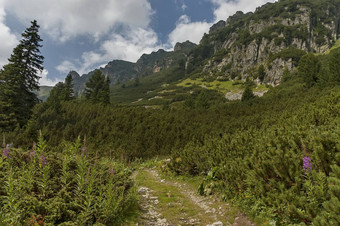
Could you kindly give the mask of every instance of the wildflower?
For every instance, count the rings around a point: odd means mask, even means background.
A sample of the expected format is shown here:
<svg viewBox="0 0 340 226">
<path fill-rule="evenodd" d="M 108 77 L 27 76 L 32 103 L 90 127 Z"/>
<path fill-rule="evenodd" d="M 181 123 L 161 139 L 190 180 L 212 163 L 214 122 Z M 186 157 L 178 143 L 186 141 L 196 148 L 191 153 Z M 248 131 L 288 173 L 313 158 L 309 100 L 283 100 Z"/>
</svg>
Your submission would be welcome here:
<svg viewBox="0 0 340 226">
<path fill-rule="evenodd" d="M 115 171 L 112 167 L 109 171 L 110 174 L 113 175 L 115 174 Z"/>
<path fill-rule="evenodd" d="M 35 151 L 33 149 L 30 153 L 30 158 L 34 158 L 35 154 Z"/>
<path fill-rule="evenodd" d="M 306 173 L 311 171 L 312 169 L 312 165 L 310 157 L 305 156 L 303 159 L 303 170 L 307 172 Z"/>
<path fill-rule="evenodd" d="M 41 166 L 43 166 L 47 164 L 47 162 L 45 156 L 41 155 L 40 158 L 40 162 Z"/>
<path fill-rule="evenodd" d="M 11 152 L 7 149 L 4 149 L 3 151 L 3 155 L 4 157 L 8 157 L 10 153 Z"/>
<path fill-rule="evenodd" d="M 81 156 L 82 157 L 86 156 L 85 157 L 87 156 L 86 150 L 86 147 L 82 147 L 82 151 Z"/>
</svg>

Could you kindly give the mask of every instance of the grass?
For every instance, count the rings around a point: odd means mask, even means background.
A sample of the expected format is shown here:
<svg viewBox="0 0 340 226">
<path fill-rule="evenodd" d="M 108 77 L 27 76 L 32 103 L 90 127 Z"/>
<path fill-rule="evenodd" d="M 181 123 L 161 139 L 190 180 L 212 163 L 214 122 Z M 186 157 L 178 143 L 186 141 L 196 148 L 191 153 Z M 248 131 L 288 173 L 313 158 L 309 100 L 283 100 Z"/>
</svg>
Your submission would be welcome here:
<svg viewBox="0 0 340 226">
<path fill-rule="evenodd" d="M 201 78 L 194 80 L 189 78 L 184 80 L 177 84 L 177 86 L 184 87 L 191 87 L 195 85 L 210 89 L 216 90 L 223 93 L 231 92 L 235 93 L 240 92 L 244 90 L 244 86 L 242 81 L 218 81 L 216 80 L 212 82 L 204 82 L 202 78 Z M 253 89 L 253 91 L 265 91 L 269 89 L 264 85 L 260 85 Z"/>
</svg>

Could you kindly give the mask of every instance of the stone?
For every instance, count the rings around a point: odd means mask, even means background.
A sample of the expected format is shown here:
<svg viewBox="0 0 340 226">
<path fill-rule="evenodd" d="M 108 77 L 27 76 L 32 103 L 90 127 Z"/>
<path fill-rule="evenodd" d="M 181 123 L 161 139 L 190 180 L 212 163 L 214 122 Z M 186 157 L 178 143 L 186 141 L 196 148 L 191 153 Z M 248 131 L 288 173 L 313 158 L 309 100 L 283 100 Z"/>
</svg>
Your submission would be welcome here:
<svg viewBox="0 0 340 226">
<path fill-rule="evenodd" d="M 149 189 L 145 187 L 140 187 L 138 190 L 139 195 L 140 194 L 145 193 L 149 191 Z"/>
<path fill-rule="evenodd" d="M 209 226 L 223 226 L 223 223 L 220 221 L 216 222 L 215 222 L 212 224 L 206 225 Z"/>
</svg>

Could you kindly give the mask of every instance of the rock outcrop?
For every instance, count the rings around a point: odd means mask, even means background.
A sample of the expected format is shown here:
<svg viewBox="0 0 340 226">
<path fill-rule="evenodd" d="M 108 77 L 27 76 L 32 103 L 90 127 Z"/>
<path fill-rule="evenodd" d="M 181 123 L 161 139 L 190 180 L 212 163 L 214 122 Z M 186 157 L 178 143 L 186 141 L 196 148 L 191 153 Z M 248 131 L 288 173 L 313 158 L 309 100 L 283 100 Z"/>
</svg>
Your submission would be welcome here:
<svg viewBox="0 0 340 226">
<path fill-rule="evenodd" d="M 297 1 L 294 3 L 287 1 L 280 1 L 276 3 L 269 3 L 257 9 L 255 13 L 244 14 L 239 11 L 225 22 L 221 21 L 211 27 L 209 34 L 205 36 L 201 42 L 213 48 L 213 54 L 205 65 L 201 76 L 224 76 L 230 79 L 251 77 L 256 78 L 256 70 L 259 65 L 265 65 L 266 75 L 263 82 L 275 85 L 280 84 L 284 69 L 292 70 L 297 66 L 296 57 L 301 51 L 319 53 L 323 53 L 327 51 L 337 39 L 340 29 L 339 10 L 339 6 L 330 4 L 320 4 L 318 11 L 315 10 L 314 3 L 307 3 L 304 1 Z M 288 49 L 292 50 L 289 52 L 282 53 Z"/>
</svg>

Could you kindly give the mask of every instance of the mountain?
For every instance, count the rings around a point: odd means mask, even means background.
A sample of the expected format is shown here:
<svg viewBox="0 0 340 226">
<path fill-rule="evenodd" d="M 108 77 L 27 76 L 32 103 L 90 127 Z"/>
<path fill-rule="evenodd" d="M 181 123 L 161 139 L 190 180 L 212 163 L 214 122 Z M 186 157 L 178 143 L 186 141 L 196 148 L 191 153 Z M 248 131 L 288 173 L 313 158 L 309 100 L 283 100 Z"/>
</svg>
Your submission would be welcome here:
<svg viewBox="0 0 340 226">
<path fill-rule="evenodd" d="M 130 62 L 119 60 L 115 60 L 110 62 L 103 68 L 98 69 L 104 74 L 108 76 L 109 76 L 111 83 L 114 84 L 121 81 L 125 81 L 133 78 L 136 76 L 137 72 L 135 69 L 135 64 Z M 75 94 L 77 95 L 81 95 L 81 94 L 85 88 L 86 83 L 94 73 L 94 71 L 92 71 L 87 74 L 80 76 L 77 72 L 73 71 L 72 71 L 68 74 L 71 74 L 73 79 L 74 89 Z"/>
<path fill-rule="evenodd" d="M 40 99 L 42 101 L 46 101 L 53 87 L 49 86 L 40 86 L 40 87 L 39 91 L 34 92 L 37 94 L 39 100 Z"/>
<path fill-rule="evenodd" d="M 282 0 L 275 3 L 268 3 L 256 9 L 254 13 L 243 14 L 242 12 L 238 12 L 224 21 L 220 21 L 211 28 L 209 34 L 205 35 L 201 41 L 199 46 L 193 54 L 189 56 L 189 65 L 198 66 L 203 66 L 199 72 L 203 75 L 218 76 L 234 79 L 239 76 L 244 79 L 248 77 L 256 79 L 256 73 L 257 69 L 260 65 L 264 65 L 266 74 L 263 81 L 268 84 L 276 85 L 280 84 L 284 69 L 287 68 L 290 72 L 296 67 L 300 57 L 307 52 L 322 53 L 326 52 L 335 42 L 340 32 L 340 1 L 298 0 Z M 205 62 L 197 62 L 198 57 L 206 58 Z"/>
<path fill-rule="evenodd" d="M 168 52 L 162 49 L 159 50 L 150 54 L 144 54 L 140 57 L 136 63 L 129 62 L 121 60 L 114 60 L 110 62 L 103 68 L 98 68 L 102 73 L 110 78 L 111 84 L 117 84 L 141 77 L 144 77 L 161 71 L 169 68 L 173 66 L 177 63 L 182 60 L 184 61 L 191 50 L 196 47 L 196 44 L 187 41 L 183 43 L 177 43 L 173 51 Z M 94 70 L 88 73 L 81 76 L 75 71 L 70 72 L 73 78 L 74 88 L 76 94 L 81 95 L 81 94 L 85 88 L 86 83 L 93 74 Z"/>
<path fill-rule="evenodd" d="M 319 0 L 281 0 L 274 3 L 269 3 L 257 8 L 254 13 L 244 13 L 239 11 L 225 21 L 220 21 L 211 27 L 208 34 L 205 34 L 198 46 L 190 42 L 177 43 L 173 51 L 168 52 L 161 49 L 150 54 L 143 54 L 136 63 L 117 60 L 110 62 L 103 68 L 98 69 L 110 78 L 113 87 L 113 95 L 118 103 L 134 100 L 157 98 L 164 92 L 169 92 L 164 88 L 170 80 L 172 84 L 178 84 L 183 87 L 199 86 L 217 90 L 229 99 L 238 99 L 242 96 L 243 83 L 247 80 L 253 81 L 260 90 L 257 95 L 263 95 L 266 91 L 263 85 L 270 85 L 275 86 L 280 84 L 285 71 L 295 73 L 299 61 L 302 56 L 309 52 L 320 54 L 327 52 L 337 40 L 340 32 L 340 0 L 323 1 Z M 84 88 L 86 82 L 94 72 L 79 76 L 76 72 L 72 72 L 74 77 L 75 92 L 80 95 Z M 175 93 L 182 92 L 177 86 L 171 88 Z M 127 94 L 134 98 L 124 99 Z M 176 67 L 180 65 L 184 66 L 180 70 Z M 139 86 L 137 90 L 133 80 Z M 242 85 L 236 87 L 233 82 Z M 177 76 L 172 74 L 177 72 Z M 131 89 L 126 89 L 127 85 Z M 132 94 L 127 92 L 137 92 Z"/>
</svg>

